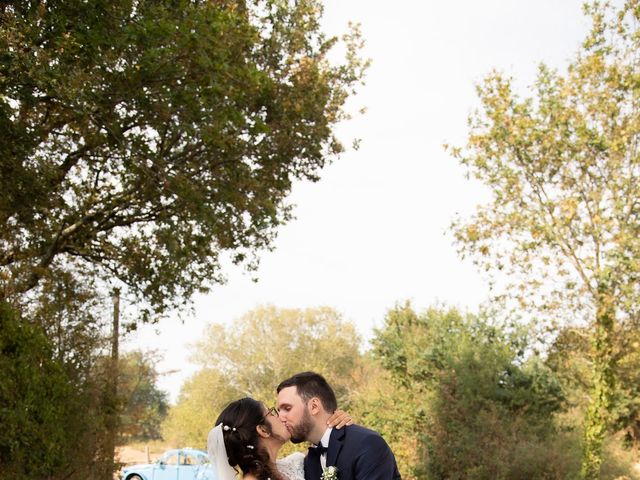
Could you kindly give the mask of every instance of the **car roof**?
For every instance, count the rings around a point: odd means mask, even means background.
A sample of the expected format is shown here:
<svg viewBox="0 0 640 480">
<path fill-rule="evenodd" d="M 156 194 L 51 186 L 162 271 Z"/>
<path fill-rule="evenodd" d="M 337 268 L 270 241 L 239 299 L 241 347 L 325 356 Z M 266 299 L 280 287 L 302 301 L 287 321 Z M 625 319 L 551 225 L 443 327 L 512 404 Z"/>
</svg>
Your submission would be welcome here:
<svg viewBox="0 0 640 480">
<path fill-rule="evenodd" d="M 164 452 L 164 455 L 169 454 L 171 454 L 180 452 L 187 453 L 195 453 L 203 455 L 207 455 L 207 453 L 206 452 L 202 450 L 196 449 L 190 447 L 186 447 L 186 448 L 175 449 L 171 449 Z"/>
</svg>

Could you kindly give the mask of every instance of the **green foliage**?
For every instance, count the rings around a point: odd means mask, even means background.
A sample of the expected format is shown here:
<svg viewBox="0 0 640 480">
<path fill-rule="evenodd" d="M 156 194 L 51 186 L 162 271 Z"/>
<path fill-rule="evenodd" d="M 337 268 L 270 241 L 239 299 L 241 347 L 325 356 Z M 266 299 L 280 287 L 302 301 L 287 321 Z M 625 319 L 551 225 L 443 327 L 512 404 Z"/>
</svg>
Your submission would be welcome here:
<svg viewBox="0 0 640 480">
<path fill-rule="evenodd" d="M 381 367 L 369 351 L 363 358 L 362 366 L 357 370 L 353 399 L 349 411 L 358 423 L 378 431 L 385 439 L 394 453 L 402 478 L 410 480 L 415 478 L 414 471 L 420 462 L 419 453 L 419 437 L 416 433 L 424 421 L 422 414 L 424 410 L 424 398 L 407 389 L 399 389 L 388 371 Z"/>
<path fill-rule="evenodd" d="M 616 381 L 611 412 L 611 422 L 613 430 L 623 437 L 623 441 L 626 446 L 632 448 L 640 448 L 640 357 L 638 348 L 640 340 L 640 333 L 636 330 L 630 330 L 615 339 L 614 349 L 617 359 L 615 366 Z M 588 392 L 592 387 L 592 379 L 589 373 L 589 331 L 585 328 L 567 328 L 561 330 L 550 348 L 546 364 L 554 371 L 569 394 L 569 402 L 574 408 L 584 411 L 589 404 L 585 401 Z"/>
<path fill-rule="evenodd" d="M 66 365 L 55 357 L 55 353 L 42 328 L 23 321 L 10 307 L 3 303 L 0 307 L 0 370 L 3 374 L 0 390 L 0 478 L 38 479 L 42 478 L 59 479 L 78 479 L 91 477 L 92 467 L 101 460 L 95 456 L 96 415 L 92 405 L 90 392 L 77 389 Z"/>
<path fill-rule="evenodd" d="M 556 377 L 535 358 L 525 359 L 523 351 L 527 341 L 523 336 L 489 324 L 485 319 L 469 315 L 464 316 L 454 309 L 447 310 L 432 308 L 419 315 L 408 305 L 391 310 L 372 342 L 375 354 L 384 368 L 389 371 L 396 388 L 395 395 L 412 406 L 408 411 L 401 410 L 400 416 L 413 415 L 402 422 L 414 429 L 408 436 L 417 440 L 417 459 L 410 473 L 414 478 L 480 479 L 567 478 L 567 464 L 552 460 L 553 452 L 535 457 L 529 455 L 523 458 L 522 453 L 533 449 L 540 454 L 545 451 L 554 434 L 553 415 L 562 409 L 564 396 Z"/>
<path fill-rule="evenodd" d="M 99 350 L 105 345 L 104 333 L 109 313 L 101 298 L 97 293 L 94 282 L 87 282 L 72 273 L 53 268 L 42 277 L 40 288 L 34 294 L 28 296 L 22 306 L 22 313 L 25 320 L 39 325 L 46 333 L 54 349 L 56 358 L 65 363 L 69 369 L 78 371 L 80 376 L 88 375 Z"/>
<path fill-rule="evenodd" d="M 331 64 L 326 57 L 335 39 L 325 39 L 319 30 L 320 5 L 316 0 L 239 2 L 227 0 L 213 2 L 124 0 L 94 1 L 71 0 L 63 2 L 4 2 L 0 7 L 0 150 L 3 159 L 0 173 L 0 277 L 0 296 L 19 297 L 36 287 L 51 269 L 69 272 L 84 279 L 117 278 L 150 307 L 144 312 L 160 312 L 187 301 L 196 292 L 221 279 L 220 256 L 224 254 L 235 262 L 255 266 L 253 255 L 270 244 L 277 227 L 290 217 L 285 199 L 295 178 L 317 179 L 320 168 L 342 148 L 331 130 L 344 116 L 342 106 L 362 77 L 365 65 L 357 55 L 361 40 L 355 30 L 344 36 L 347 54 L 342 64 Z"/>
<path fill-rule="evenodd" d="M 559 320 L 588 322 L 591 326 L 592 398 L 585 420 L 583 478 L 596 479 L 602 460 L 601 447 L 611 423 L 610 414 L 613 402 L 616 336 L 630 328 L 638 328 L 640 301 L 638 286 L 640 279 L 640 220 L 637 200 L 640 196 L 640 155 L 638 149 L 640 131 L 639 34 L 640 2 L 632 0 L 616 11 L 606 3 L 594 2 L 584 8 L 592 20 L 592 29 L 564 76 L 541 65 L 532 98 L 519 99 L 511 80 L 494 71 L 477 89 L 483 107 L 470 120 L 471 132 L 465 149 L 452 148 L 453 155 L 467 166 L 471 174 L 492 189 L 493 199 L 467 221 L 457 220 L 454 229 L 462 253 L 472 255 L 477 263 L 492 275 L 492 281 L 506 281 L 505 289 L 499 289 L 511 302 L 513 310 L 534 312 L 539 320 L 550 320 L 552 327 Z"/>
<path fill-rule="evenodd" d="M 0 410 L 2 427 L 0 446 L 0 451 L 3 476 L 20 474 L 28 476 L 46 475 L 57 468 L 61 459 L 60 448 L 64 443 L 65 432 L 62 425 L 65 415 L 63 401 L 69 391 L 64 372 L 56 362 L 51 361 L 51 351 L 45 336 L 36 328 L 20 323 L 16 315 L 5 303 L 0 308 L 1 357 L 0 357 L 3 380 L 0 388 L 2 409 Z M 29 449 L 29 445 L 40 445 L 35 456 Z"/>
<path fill-rule="evenodd" d="M 0 254 L 0 301 L 8 300 L 20 309 L 24 329 L 41 328 L 47 337 L 50 365 L 58 365 L 67 383 L 67 405 L 83 414 L 60 422 L 75 441 L 77 454 L 73 461 L 59 453 L 56 468 L 40 461 L 41 472 L 49 468 L 51 479 L 67 467 L 67 478 L 90 478 L 107 463 L 110 448 L 103 432 L 117 399 L 106 393 L 102 362 L 105 309 L 100 295 L 108 284 L 123 286 L 123 295 L 140 309 L 134 323 L 188 302 L 193 294 L 223 279 L 220 265 L 228 260 L 254 268 L 259 250 L 269 247 L 278 227 L 291 216 L 286 198 L 295 179 L 317 180 L 320 169 L 343 149 L 332 133 L 336 123 L 346 118 L 342 106 L 362 78 L 366 65 L 358 56 L 361 42 L 356 28 L 344 36 L 345 60 L 330 63 L 327 56 L 337 39 L 325 38 L 320 31 L 321 4 L 315 0 L 238 2 L 226 1 L 71 0 L 63 2 L 3 2 L 0 6 Z M 122 391 L 129 396 L 123 419 L 126 437 L 156 436 L 165 400 L 151 383 L 152 371 L 140 364 L 141 382 L 136 386 L 123 377 Z M 40 355 L 39 343 L 26 343 L 24 357 Z M 49 438 L 63 450 L 69 445 L 53 430 Z M 46 391 L 47 378 L 39 377 L 31 384 Z M 1 413 L 8 418 L 19 407 L 15 401 Z M 7 452 L 13 460 L 22 450 Z"/>
<path fill-rule="evenodd" d="M 175 447 L 191 446 L 205 449 L 209 431 L 212 427 L 219 413 L 230 401 L 245 396 L 243 392 L 230 386 L 229 379 L 213 368 L 204 368 L 195 374 L 182 385 L 180 394 L 176 405 L 171 407 L 167 417 L 162 425 L 162 437 L 171 445 Z"/>
<path fill-rule="evenodd" d="M 269 405 L 275 403 L 277 383 L 295 373 L 307 370 L 313 370 L 323 374 L 334 388 L 341 408 L 349 408 L 360 358 L 359 347 L 360 340 L 353 325 L 344 321 L 338 313 L 329 308 L 320 308 L 300 310 L 263 307 L 249 312 L 228 327 L 212 324 L 204 338 L 196 345 L 194 357 L 203 367 L 183 386 L 177 405 L 172 407 L 163 429 L 165 437 L 169 442 L 203 446 L 206 442 L 206 436 L 217 416 L 227 403 L 243 396 L 251 396 Z"/>
<path fill-rule="evenodd" d="M 616 361 L 618 383 L 616 385 L 616 394 L 613 412 L 614 426 L 623 431 L 625 444 L 636 449 L 640 449 L 640 331 L 632 330 L 624 337 L 627 343 L 622 350 L 622 356 Z"/>
<path fill-rule="evenodd" d="M 135 351 L 122 356 L 119 361 L 118 396 L 122 404 L 120 416 L 120 436 L 124 442 L 157 440 L 161 438 L 161 424 L 168 414 L 169 405 L 167 399 L 167 393 L 158 389 L 157 384 L 158 375 L 155 358 L 151 354 Z"/>
<path fill-rule="evenodd" d="M 111 478 L 113 465 L 106 441 L 107 408 L 116 407 L 120 415 L 120 430 L 125 439 L 147 439 L 160 437 L 160 425 L 168 407 L 165 394 L 156 388 L 157 373 L 152 358 L 137 352 L 122 356 L 118 398 L 110 398 L 106 383 L 109 373 L 108 359 L 100 354 L 101 338 L 94 330 L 100 326 L 99 319 L 82 310 L 87 303 L 83 288 L 72 281 L 68 284 L 63 278 L 60 282 L 45 283 L 40 300 L 27 319 L 19 316 L 4 303 L 0 312 L 0 369 L 3 373 L 3 381 L 0 387 L 0 421 L 4 427 L 0 435 L 0 477 L 27 479 L 74 479 L 98 478 L 101 473 Z"/>
</svg>

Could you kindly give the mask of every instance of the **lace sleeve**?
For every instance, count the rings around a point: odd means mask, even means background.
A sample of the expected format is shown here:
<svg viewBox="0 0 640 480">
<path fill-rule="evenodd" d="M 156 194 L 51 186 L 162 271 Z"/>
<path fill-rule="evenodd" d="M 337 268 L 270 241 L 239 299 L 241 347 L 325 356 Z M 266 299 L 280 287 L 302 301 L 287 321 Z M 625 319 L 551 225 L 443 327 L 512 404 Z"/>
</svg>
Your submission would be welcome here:
<svg viewBox="0 0 640 480">
<path fill-rule="evenodd" d="M 304 461 L 305 455 L 299 451 L 276 461 L 276 465 L 280 473 L 290 480 L 304 480 Z"/>
</svg>

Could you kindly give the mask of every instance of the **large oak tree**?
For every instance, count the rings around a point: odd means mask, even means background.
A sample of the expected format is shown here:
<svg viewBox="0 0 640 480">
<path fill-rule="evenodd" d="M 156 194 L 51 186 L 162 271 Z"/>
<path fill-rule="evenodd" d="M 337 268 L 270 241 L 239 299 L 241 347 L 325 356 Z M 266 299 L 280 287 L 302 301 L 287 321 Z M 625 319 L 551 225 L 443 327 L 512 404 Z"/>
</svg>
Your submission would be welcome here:
<svg viewBox="0 0 640 480">
<path fill-rule="evenodd" d="M 193 293 L 222 279 L 220 264 L 223 258 L 252 267 L 258 251 L 269 246 L 278 227 L 291 216 L 285 199 L 295 179 L 317 179 L 320 168 L 342 148 L 332 129 L 344 117 L 343 104 L 361 79 L 365 63 L 357 56 L 360 40 L 355 29 L 345 36 L 346 56 L 343 64 L 330 63 L 326 55 L 337 39 L 324 37 L 320 30 L 321 4 L 315 0 L 175 0 L 35 1 L 1 3 L 0 11 L 0 297 L 17 299 L 39 286 L 44 278 L 66 272 L 81 278 L 112 278 L 128 286 L 148 307 L 147 313 L 160 312 L 188 300 Z"/>
</svg>

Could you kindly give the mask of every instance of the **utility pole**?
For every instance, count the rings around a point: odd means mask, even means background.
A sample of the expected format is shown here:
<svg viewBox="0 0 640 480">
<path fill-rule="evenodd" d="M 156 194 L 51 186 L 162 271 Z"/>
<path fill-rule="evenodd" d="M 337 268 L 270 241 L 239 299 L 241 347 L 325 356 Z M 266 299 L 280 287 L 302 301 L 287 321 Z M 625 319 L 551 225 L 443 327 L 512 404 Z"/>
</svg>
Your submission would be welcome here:
<svg viewBox="0 0 640 480">
<path fill-rule="evenodd" d="M 113 378 L 115 381 L 112 386 L 114 394 L 117 394 L 117 381 L 118 371 L 119 349 L 119 328 L 120 306 L 120 288 L 115 288 L 113 292 L 113 319 L 111 349 L 111 365 L 113 374 Z"/>
<path fill-rule="evenodd" d="M 120 289 L 115 288 L 112 295 L 113 305 L 113 317 L 111 343 L 111 354 L 108 369 L 105 396 L 105 440 L 105 465 L 104 480 L 112 480 L 115 469 L 115 451 L 118 423 L 118 404 L 117 397 L 118 391 L 117 387 L 118 383 L 119 343 Z"/>
</svg>

